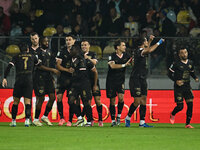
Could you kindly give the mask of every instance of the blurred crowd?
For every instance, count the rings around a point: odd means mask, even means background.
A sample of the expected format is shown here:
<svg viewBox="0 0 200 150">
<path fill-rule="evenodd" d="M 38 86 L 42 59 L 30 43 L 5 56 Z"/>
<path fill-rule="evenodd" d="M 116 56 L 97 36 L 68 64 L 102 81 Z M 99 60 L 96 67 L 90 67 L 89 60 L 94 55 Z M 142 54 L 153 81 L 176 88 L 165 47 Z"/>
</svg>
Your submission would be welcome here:
<svg viewBox="0 0 200 150">
<path fill-rule="evenodd" d="M 53 27 L 58 30 L 63 29 L 65 34 L 71 32 L 75 35 L 84 36 L 137 36 L 145 30 L 148 35 L 154 33 L 154 31 L 158 32 L 162 36 L 199 36 L 200 32 L 200 4 L 199 0 L 0 0 L 0 35 L 20 36 L 23 35 L 25 36 L 34 31 L 42 35 L 46 27 Z"/>
<path fill-rule="evenodd" d="M 107 37 L 99 42 L 91 44 L 100 46 L 102 52 L 106 52 L 106 47 L 111 48 L 112 44 L 112 37 L 122 37 L 126 40 L 127 50 L 131 50 L 134 46 L 134 37 L 143 36 L 147 37 L 152 34 L 158 37 L 200 37 L 200 0 L 0 0 L 0 36 L 9 36 L 9 39 L 6 43 L 4 38 L 0 38 L 0 49 L 6 49 L 7 45 L 15 43 L 18 39 L 14 36 L 28 36 L 32 32 L 36 32 L 40 35 L 52 37 L 51 48 L 57 52 L 66 44 L 64 38 L 59 38 L 65 36 L 69 33 L 71 33 L 77 37 L 95 37 L 100 36 Z M 160 48 L 150 56 L 152 57 L 151 69 L 154 69 L 160 61 L 161 62 L 165 56 L 167 58 L 167 68 L 173 60 L 173 56 L 178 45 L 185 43 L 187 48 L 191 51 L 191 56 L 196 64 L 200 64 L 199 59 L 199 53 L 196 49 L 200 45 L 199 41 L 182 38 L 177 38 L 174 40 L 168 40 L 164 46 Z"/>
</svg>

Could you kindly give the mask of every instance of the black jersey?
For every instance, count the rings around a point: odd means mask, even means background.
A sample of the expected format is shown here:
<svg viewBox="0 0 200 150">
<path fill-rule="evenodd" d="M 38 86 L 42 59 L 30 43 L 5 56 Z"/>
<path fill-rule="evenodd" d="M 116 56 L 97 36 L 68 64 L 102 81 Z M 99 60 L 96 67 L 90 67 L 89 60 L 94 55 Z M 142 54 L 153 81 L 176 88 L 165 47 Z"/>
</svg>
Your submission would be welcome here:
<svg viewBox="0 0 200 150">
<path fill-rule="evenodd" d="M 42 61 L 42 65 L 47 66 L 45 67 L 50 67 L 51 54 L 50 50 L 47 49 L 45 50 L 41 48 L 39 53 L 38 54 L 39 61 L 40 59 Z M 35 73 L 46 77 L 46 79 L 47 79 L 52 77 L 51 72 L 44 70 L 43 70 L 36 68 Z"/>
<path fill-rule="evenodd" d="M 96 52 L 95 54 L 95 52 L 90 52 L 90 51 L 86 53 L 85 54 L 91 59 L 96 59 L 97 62 Z M 90 72 L 92 71 L 88 69 L 88 72 L 90 80 L 94 80 L 94 73 L 92 72 Z M 87 65 L 91 66 L 90 65 L 90 63 L 93 63 L 91 61 L 87 59 L 86 62 L 87 60 Z"/>
<path fill-rule="evenodd" d="M 75 71 L 74 71 L 72 79 L 73 82 L 83 82 L 81 81 L 87 80 L 89 79 L 88 70 L 91 70 L 94 66 L 91 61 L 87 60 L 86 60 L 82 57 L 81 56 L 77 58 L 72 58 L 71 63 L 72 69 L 73 67 Z"/>
<path fill-rule="evenodd" d="M 60 51 L 62 52 L 58 52 L 56 59 L 58 59 L 62 61 L 61 64 L 62 67 L 67 68 L 67 69 L 71 67 L 71 58 L 70 53 L 67 49 L 66 46 L 65 48 Z M 72 74 L 65 71 L 61 71 L 61 77 L 62 75 L 70 77 L 72 76 Z"/>
<path fill-rule="evenodd" d="M 194 73 L 194 66 L 192 61 L 190 60 L 187 61 L 187 63 L 183 63 L 183 62 L 179 60 L 175 62 L 170 66 L 169 71 L 171 71 L 173 73 L 173 77 L 171 79 L 175 81 L 174 84 L 176 86 L 179 86 L 177 85 L 176 85 L 176 81 L 179 80 L 183 80 L 184 83 L 183 86 L 190 86 L 190 75 L 193 75 Z M 197 77 L 194 74 L 193 78 Z"/>
<path fill-rule="evenodd" d="M 144 78 L 148 77 L 147 76 L 148 71 L 147 60 L 148 56 L 147 58 L 148 55 L 142 55 L 142 51 L 145 49 L 142 48 L 137 49 L 134 53 L 134 65 L 132 69 L 131 76 L 132 77 L 137 75 L 138 77 L 138 75 Z"/>
<path fill-rule="evenodd" d="M 28 76 L 32 78 L 33 68 L 34 70 L 34 65 L 39 65 L 40 63 L 40 62 L 36 56 L 30 53 L 24 52 L 23 53 L 19 53 L 19 54 L 13 57 L 12 61 L 8 62 L 12 65 L 16 67 L 16 76 L 17 78 L 22 76 L 24 77 Z"/>
<path fill-rule="evenodd" d="M 125 82 L 125 73 L 126 67 L 125 67 L 118 69 L 113 69 L 109 66 L 107 77 L 107 80 L 110 82 L 118 83 L 120 84 Z M 109 62 L 112 61 L 114 61 L 115 64 L 125 64 L 130 58 L 130 56 L 128 54 L 124 52 L 121 57 L 115 52 L 113 53 L 109 56 Z"/>
<path fill-rule="evenodd" d="M 29 53 L 36 55 L 39 55 L 41 52 L 41 47 L 38 47 L 38 48 L 34 50 L 31 45 L 30 47 L 29 45 Z"/>
</svg>

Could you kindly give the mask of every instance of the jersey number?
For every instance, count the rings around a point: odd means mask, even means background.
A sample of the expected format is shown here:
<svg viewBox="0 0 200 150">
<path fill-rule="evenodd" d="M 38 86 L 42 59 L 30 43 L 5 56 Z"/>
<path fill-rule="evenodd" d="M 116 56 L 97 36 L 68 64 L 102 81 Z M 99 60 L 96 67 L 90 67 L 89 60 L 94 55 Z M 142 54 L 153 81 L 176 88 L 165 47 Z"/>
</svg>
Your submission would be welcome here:
<svg viewBox="0 0 200 150">
<path fill-rule="evenodd" d="M 24 61 L 24 69 L 26 70 L 27 69 L 27 65 L 28 57 L 22 57 L 22 58 Z"/>
</svg>

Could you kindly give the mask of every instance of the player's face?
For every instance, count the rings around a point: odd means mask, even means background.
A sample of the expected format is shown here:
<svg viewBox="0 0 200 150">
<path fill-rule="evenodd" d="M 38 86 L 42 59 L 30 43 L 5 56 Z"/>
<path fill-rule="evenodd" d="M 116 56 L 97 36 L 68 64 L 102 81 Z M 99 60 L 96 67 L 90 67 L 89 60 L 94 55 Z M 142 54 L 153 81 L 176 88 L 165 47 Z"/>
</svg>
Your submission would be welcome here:
<svg viewBox="0 0 200 150">
<path fill-rule="evenodd" d="M 72 47 L 74 44 L 75 43 L 75 39 L 74 39 L 70 36 L 68 37 L 66 37 L 66 43 L 67 47 Z"/>
<path fill-rule="evenodd" d="M 188 53 L 186 49 L 181 49 L 179 52 L 179 56 L 181 60 L 187 60 L 188 58 Z"/>
<path fill-rule="evenodd" d="M 123 42 L 122 41 L 120 47 L 119 45 L 119 49 L 121 52 L 125 52 L 126 48 L 126 44 Z"/>
<path fill-rule="evenodd" d="M 39 36 L 37 35 L 33 35 L 35 36 L 30 36 L 31 42 L 33 46 L 38 46 L 39 44 Z"/>
<path fill-rule="evenodd" d="M 81 48 L 83 52 L 88 52 L 90 47 L 90 44 L 86 41 L 85 41 L 81 43 Z"/>
<path fill-rule="evenodd" d="M 42 44 L 45 48 L 48 48 L 49 44 L 48 38 L 44 38 L 46 39 L 43 39 Z"/>
</svg>

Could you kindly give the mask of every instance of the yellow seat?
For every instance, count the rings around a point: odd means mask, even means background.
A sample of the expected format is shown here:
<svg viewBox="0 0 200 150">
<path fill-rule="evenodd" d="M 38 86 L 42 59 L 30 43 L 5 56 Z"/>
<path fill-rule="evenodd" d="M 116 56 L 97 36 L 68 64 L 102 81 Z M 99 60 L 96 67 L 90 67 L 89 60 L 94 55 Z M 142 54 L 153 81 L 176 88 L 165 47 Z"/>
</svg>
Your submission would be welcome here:
<svg viewBox="0 0 200 150">
<path fill-rule="evenodd" d="M 44 11 L 39 9 L 37 9 L 35 13 L 36 18 L 37 17 L 41 17 L 39 16 L 43 15 Z"/>
<path fill-rule="evenodd" d="M 48 27 L 46 28 L 45 28 L 43 32 L 43 36 L 52 36 L 56 33 L 57 33 L 56 29 L 53 27 Z"/>
<path fill-rule="evenodd" d="M 183 10 L 179 11 L 179 13 L 177 15 L 177 23 L 184 24 L 189 24 L 190 22 L 190 20 L 189 11 L 185 10 Z"/>
<path fill-rule="evenodd" d="M 9 55 L 15 55 L 21 52 L 20 51 L 20 50 L 18 46 L 16 45 L 9 45 L 6 49 L 6 53 Z"/>
<path fill-rule="evenodd" d="M 106 58 L 112 53 L 115 52 L 114 46 L 109 45 L 105 47 L 103 51 L 103 57 Z"/>
<path fill-rule="evenodd" d="M 102 50 L 99 46 L 93 45 L 91 47 L 90 45 L 90 50 L 91 52 L 95 52 L 97 55 L 97 59 L 101 59 L 102 57 Z"/>
</svg>

